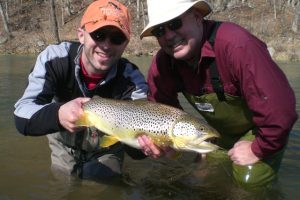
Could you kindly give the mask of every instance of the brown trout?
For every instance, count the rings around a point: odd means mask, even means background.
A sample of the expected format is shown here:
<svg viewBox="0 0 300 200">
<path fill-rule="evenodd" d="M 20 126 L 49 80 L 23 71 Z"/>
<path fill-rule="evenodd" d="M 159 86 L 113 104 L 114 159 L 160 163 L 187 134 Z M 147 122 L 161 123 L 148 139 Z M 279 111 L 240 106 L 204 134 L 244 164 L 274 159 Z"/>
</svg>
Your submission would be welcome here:
<svg viewBox="0 0 300 200">
<path fill-rule="evenodd" d="M 109 146 L 119 141 L 135 148 L 140 148 L 137 138 L 139 135 L 144 134 L 150 137 L 157 146 L 169 146 L 180 151 L 189 151 L 201 153 L 207 153 L 215 150 L 219 147 L 207 141 L 220 135 L 216 131 L 206 123 L 179 109 L 169 106 L 145 100 L 138 100 L 130 101 L 109 99 L 97 97 L 95 97 L 84 104 L 83 107 L 84 113 L 81 118 L 77 121 L 77 125 L 84 126 L 93 126 L 109 136 L 101 141 L 101 147 Z"/>
</svg>

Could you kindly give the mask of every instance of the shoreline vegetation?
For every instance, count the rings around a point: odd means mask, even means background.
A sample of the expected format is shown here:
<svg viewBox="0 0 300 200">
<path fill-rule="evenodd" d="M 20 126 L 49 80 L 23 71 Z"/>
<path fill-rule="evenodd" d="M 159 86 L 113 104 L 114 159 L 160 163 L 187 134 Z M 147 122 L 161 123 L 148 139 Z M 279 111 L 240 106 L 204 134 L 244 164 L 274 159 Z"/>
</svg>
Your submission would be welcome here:
<svg viewBox="0 0 300 200">
<path fill-rule="evenodd" d="M 300 61 L 300 30 L 296 32 L 292 30 L 293 20 L 298 7 L 300 12 L 300 0 L 294 0 L 294 6 L 290 6 L 286 1 L 279 1 L 281 2 L 273 5 L 271 0 L 240 0 L 242 1 L 230 0 L 223 1 L 217 0 L 211 0 L 214 12 L 207 18 L 210 19 L 235 22 L 248 30 L 267 44 L 270 53 L 274 60 L 279 61 Z M 25 1 L 19 0 L 8 0 L 8 23 L 10 31 L 10 38 L 6 34 L 3 26 L 0 27 L 0 55 L 12 54 L 25 55 L 36 55 L 49 45 L 57 43 L 54 36 L 52 23 L 49 16 L 49 0 L 29 0 Z M 132 22 L 132 36 L 124 55 L 137 56 L 150 56 L 154 55 L 160 47 L 154 37 L 147 37 L 140 40 L 139 35 L 147 22 L 146 7 L 146 0 L 141 1 L 145 3 L 138 4 L 139 0 L 119 0 L 123 3 L 128 6 L 131 12 Z M 56 16 L 58 23 L 58 32 L 60 41 L 77 40 L 77 35 L 76 31 L 80 21 L 83 11 L 92 0 L 56 0 Z M 61 10 L 61 2 L 71 2 L 71 12 L 64 17 Z M 21 1 L 22 5 L 17 4 Z M 300 18 L 298 20 L 300 25 Z"/>
</svg>

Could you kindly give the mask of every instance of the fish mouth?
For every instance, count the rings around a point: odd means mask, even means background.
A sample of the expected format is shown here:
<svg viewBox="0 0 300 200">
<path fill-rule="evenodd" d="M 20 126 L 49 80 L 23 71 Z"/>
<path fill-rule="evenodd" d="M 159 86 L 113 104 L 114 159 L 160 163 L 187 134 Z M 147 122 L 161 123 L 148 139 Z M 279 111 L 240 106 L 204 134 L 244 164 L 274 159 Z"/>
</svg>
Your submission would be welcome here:
<svg viewBox="0 0 300 200">
<path fill-rule="evenodd" d="M 208 138 L 203 141 L 205 142 L 215 144 L 217 143 L 217 138 L 219 138 L 214 136 L 209 138 Z"/>
<path fill-rule="evenodd" d="M 209 142 L 203 141 L 200 146 L 201 146 L 201 150 L 197 151 L 200 153 L 208 153 L 216 150 L 220 148 L 218 145 L 214 144 Z"/>
<path fill-rule="evenodd" d="M 221 148 L 217 145 L 217 137 L 211 137 L 213 138 L 209 138 L 204 141 L 203 142 L 205 146 L 209 147 L 214 150 Z"/>
<path fill-rule="evenodd" d="M 198 142 L 201 142 L 199 143 L 203 142 L 212 143 L 216 143 L 217 138 L 218 138 L 221 136 L 217 133 L 211 133 L 209 134 L 208 134 L 199 138 Z"/>
<path fill-rule="evenodd" d="M 214 151 L 220 148 L 216 143 L 217 143 L 217 138 L 220 136 L 218 135 L 215 134 L 211 135 L 207 135 L 201 138 L 202 139 L 195 140 L 195 144 L 191 146 L 195 146 L 197 147 L 196 151 L 199 153 L 208 153 L 212 151 Z"/>
</svg>

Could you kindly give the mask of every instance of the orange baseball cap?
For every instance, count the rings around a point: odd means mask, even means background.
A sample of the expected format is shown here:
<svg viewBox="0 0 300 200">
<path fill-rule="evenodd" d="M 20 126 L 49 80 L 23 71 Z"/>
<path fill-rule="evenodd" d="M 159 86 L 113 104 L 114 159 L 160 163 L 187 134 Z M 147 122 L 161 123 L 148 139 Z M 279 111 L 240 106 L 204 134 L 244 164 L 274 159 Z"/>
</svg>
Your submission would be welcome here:
<svg viewBox="0 0 300 200">
<path fill-rule="evenodd" d="M 114 26 L 121 30 L 124 33 L 128 40 L 130 39 L 130 25 L 131 21 L 130 16 L 128 10 L 124 5 L 119 2 L 115 0 L 95 0 L 94 2 L 90 4 L 83 15 L 82 19 L 81 20 L 81 27 L 85 29 L 88 33 L 90 33 L 102 27 L 107 26 Z"/>
</svg>

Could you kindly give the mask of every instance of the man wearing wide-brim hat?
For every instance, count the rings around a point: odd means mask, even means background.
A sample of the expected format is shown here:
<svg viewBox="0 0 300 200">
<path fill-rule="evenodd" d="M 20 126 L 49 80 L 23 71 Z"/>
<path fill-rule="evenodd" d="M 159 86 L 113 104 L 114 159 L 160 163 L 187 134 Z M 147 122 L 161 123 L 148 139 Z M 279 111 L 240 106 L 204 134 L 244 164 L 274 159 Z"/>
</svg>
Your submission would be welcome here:
<svg viewBox="0 0 300 200">
<path fill-rule="evenodd" d="M 203 18 L 212 12 L 212 8 L 208 1 L 200 0 L 147 0 L 149 23 L 141 33 L 141 37 L 155 36 L 161 48 L 153 59 L 148 74 L 148 83 L 149 87 L 148 100 L 155 101 L 181 108 L 177 93 L 182 92 L 191 105 L 203 116 L 210 125 L 220 132 L 221 137 L 217 142 L 221 149 L 226 149 L 225 153 L 220 150 L 207 155 L 209 161 L 222 159 L 231 161 L 233 176 L 238 185 L 246 187 L 254 187 L 269 186 L 275 179 L 288 140 L 288 136 L 297 118 L 295 106 L 295 96 L 284 74 L 272 59 L 265 44 L 245 29 L 233 23 L 212 21 Z M 163 149 L 159 149 L 146 136 L 142 136 L 138 139 L 143 150 L 146 154 L 155 158 L 166 154 Z"/>
</svg>

